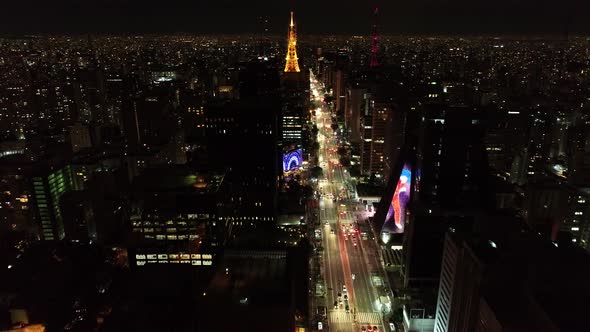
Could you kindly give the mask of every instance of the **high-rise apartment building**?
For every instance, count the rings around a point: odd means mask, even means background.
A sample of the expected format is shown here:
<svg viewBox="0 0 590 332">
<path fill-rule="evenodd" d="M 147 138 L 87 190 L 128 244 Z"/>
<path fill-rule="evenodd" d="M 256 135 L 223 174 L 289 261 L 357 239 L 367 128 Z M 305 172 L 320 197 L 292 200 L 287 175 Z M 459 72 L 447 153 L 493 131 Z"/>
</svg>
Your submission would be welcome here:
<svg viewBox="0 0 590 332">
<path fill-rule="evenodd" d="M 350 142 L 358 144 L 361 140 L 361 114 L 363 110 L 363 98 L 367 91 L 366 87 L 361 82 L 355 81 L 354 82 L 350 82 L 346 89 L 344 124 L 346 130 L 349 134 Z"/>
<path fill-rule="evenodd" d="M 385 162 L 385 142 L 388 120 L 392 111 L 392 104 L 388 102 L 379 102 L 372 93 L 364 93 L 364 108 L 361 115 L 361 174 L 368 175 L 374 174 L 378 177 L 383 177 L 383 173 Z"/>
</svg>

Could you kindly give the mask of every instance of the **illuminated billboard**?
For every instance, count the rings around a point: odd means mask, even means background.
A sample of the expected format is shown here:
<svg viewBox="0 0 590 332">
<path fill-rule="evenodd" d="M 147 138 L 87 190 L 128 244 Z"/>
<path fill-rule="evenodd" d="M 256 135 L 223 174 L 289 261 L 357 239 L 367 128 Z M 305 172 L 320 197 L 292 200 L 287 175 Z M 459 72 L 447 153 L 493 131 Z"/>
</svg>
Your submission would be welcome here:
<svg viewBox="0 0 590 332">
<path fill-rule="evenodd" d="M 302 151 L 301 149 L 297 149 L 283 154 L 283 170 L 284 172 L 288 172 L 297 169 L 301 167 L 303 161 L 302 158 Z"/>
<path fill-rule="evenodd" d="M 383 226 L 383 231 L 386 231 L 390 233 L 403 233 L 405 224 L 406 212 L 406 207 L 410 198 L 411 178 L 412 174 L 411 167 L 408 163 L 404 164 L 404 165 L 397 183 Z"/>
</svg>

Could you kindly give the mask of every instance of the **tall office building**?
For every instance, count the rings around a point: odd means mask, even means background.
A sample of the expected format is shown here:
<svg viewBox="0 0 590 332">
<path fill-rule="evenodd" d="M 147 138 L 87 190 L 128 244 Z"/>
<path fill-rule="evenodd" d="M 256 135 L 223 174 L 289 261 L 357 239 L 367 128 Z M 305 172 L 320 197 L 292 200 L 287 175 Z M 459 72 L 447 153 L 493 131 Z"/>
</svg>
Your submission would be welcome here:
<svg viewBox="0 0 590 332">
<path fill-rule="evenodd" d="M 327 90 L 333 88 L 333 80 L 337 57 L 337 53 L 333 52 L 322 51 L 321 56 L 319 56 L 318 61 L 318 79 L 323 82 Z"/>
<path fill-rule="evenodd" d="M 235 85 L 239 88 L 239 98 L 225 99 L 218 98 L 206 101 L 203 106 L 189 109 L 191 121 L 196 124 L 187 130 L 194 148 L 190 154 L 191 164 L 202 168 L 227 169 L 225 180 L 235 198 L 237 212 L 234 216 L 253 222 L 274 221 L 276 216 L 278 186 L 281 164 L 281 139 L 280 122 L 281 116 L 280 81 L 277 63 L 270 59 L 256 59 L 240 65 Z"/>
<path fill-rule="evenodd" d="M 495 230 L 495 235 L 487 236 L 482 233 L 463 233 L 451 230 L 446 234 L 442 263 L 439 292 L 435 322 L 435 332 L 508 331 L 584 331 L 586 327 L 583 310 L 587 309 L 588 293 L 587 279 L 590 274 L 588 267 L 590 256 L 587 252 L 572 246 L 557 246 L 550 242 L 541 240 L 535 235 L 515 229 L 510 230 L 504 229 L 498 230 L 498 224 L 491 219 L 488 225 L 490 230 Z M 569 303 L 567 308 L 559 304 Z"/>
<path fill-rule="evenodd" d="M 62 210 L 62 216 L 64 228 L 64 235 L 66 240 L 82 241 L 84 243 L 88 243 L 89 240 L 95 241 L 97 240 L 96 221 L 91 199 L 88 191 L 73 191 L 63 194 L 60 200 L 60 207 Z"/>
<path fill-rule="evenodd" d="M 526 174 L 518 174 L 526 172 L 521 162 L 515 162 L 515 160 L 526 147 L 526 132 L 519 128 L 526 128 L 529 116 L 526 112 L 501 110 L 489 106 L 485 111 L 486 117 L 486 126 L 485 143 L 490 167 L 501 173 L 507 172 L 515 179 L 522 178 L 526 178 Z M 516 169 L 512 170 L 513 164 Z"/>
<path fill-rule="evenodd" d="M 344 117 L 345 108 L 346 92 L 346 87 L 348 79 L 348 71 L 344 68 L 337 68 L 334 76 L 333 95 L 335 103 L 334 105 L 337 116 L 339 121 Z"/>
<path fill-rule="evenodd" d="M 476 209 L 482 207 L 489 202 L 485 188 L 488 174 L 488 168 L 483 140 L 483 128 L 481 122 L 481 116 L 477 108 L 462 106 L 453 107 L 439 104 L 430 104 L 424 106 L 419 115 L 417 148 L 416 153 L 418 157 L 416 166 L 420 173 L 420 180 L 419 191 L 415 197 L 418 202 L 447 209 L 467 208 Z"/>
<path fill-rule="evenodd" d="M 143 174 L 135 179 L 132 189 L 132 208 L 130 218 L 130 225 L 132 229 L 131 246 L 131 260 L 133 266 L 139 268 L 165 264 L 185 264 L 197 267 L 213 265 L 213 256 L 223 245 L 228 225 L 228 221 L 223 213 L 227 196 L 224 190 L 224 174 L 216 172 L 196 172 L 183 166 L 161 168 L 147 169 Z"/>
<path fill-rule="evenodd" d="M 470 107 L 453 107 L 437 104 L 428 104 L 418 113 L 413 115 L 409 122 L 418 121 L 417 132 L 409 132 L 407 143 L 416 142 L 415 156 L 416 155 L 414 187 L 409 227 L 403 239 L 403 249 L 405 253 L 404 276 L 406 284 L 412 284 L 413 280 L 428 279 L 437 282 L 442 246 L 442 239 L 445 229 L 436 225 L 443 223 L 458 229 L 467 228 L 478 218 L 482 216 L 493 201 L 491 194 L 487 188 L 487 180 L 488 172 L 483 143 L 483 132 L 477 110 Z"/>
<path fill-rule="evenodd" d="M 111 154 L 100 150 L 94 153 L 79 154 L 75 155 L 71 162 L 75 191 L 67 194 L 60 202 L 63 211 L 65 232 L 66 239 L 85 241 L 91 240 L 102 244 L 118 246 L 125 243 L 126 231 L 125 227 L 127 220 L 125 203 L 129 186 L 129 179 L 127 167 L 118 153 Z"/>
<path fill-rule="evenodd" d="M 385 140 L 388 120 L 391 116 L 392 108 L 392 104 L 387 101 L 381 101 L 372 94 L 366 93 L 364 96 L 364 109 L 362 114 L 361 125 L 361 174 L 368 175 L 374 174 L 379 178 L 383 178 L 383 173 L 385 162 Z"/>
<path fill-rule="evenodd" d="M 60 240 L 64 238 L 65 234 L 63 222 L 62 210 L 60 206 L 60 200 L 65 193 L 76 189 L 71 166 L 67 165 L 60 168 L 47 167 L 49 168 L 40 167 L 37 174 L 32 176 L 32 185 L 36 209 L 37 214 L 41 224 L 41 238 L 44 240 Z"/>
<path fill-rule="evenodd" d="M 367 91 L 366 87 L 360 81 L 354 81 L 349 83 L 346 89 L 345 108 L 344 123 L 345 129 L 349 135 L 350 142 L 358 144 L 361 140 L 361 113 L 363 109 L 363 98 Z"/>
<path fill-rule="evenodd" d="M 483 265 L 469 246 L 464 245 L 464 239 L 460 239 L 459 235 L 453 232 L 447 232 L 444 242 L 444 249 L 442 258 L 439 291 L 437 306 L 435 326 L 435 332 L 458 331 L 473 331 L 475 322 L 474 319 L 477 312 L 479 293 L 479 287 L 482 281 Z M 494 251 L 495 242 L 489 242 L 487 248 L 478 248 L 481 250 Z"/>
<path fill-rule="evenodd" d="M 155 151 L 163 147 L 172 141 L 179 125 L 178 120 L 174 111 L 177 104 L 177 97 L 176 92 L 171 86 L 163 84 L 153 86 L 145 90 L 141 90 L 138 85 L 138 78 L 132 75 L 128 75 L 123 80 L 123 89 L 121 117 L 122 129 L 127 145 L 127 151 L 133 153 L 147 151 Z"/>
<path fill-rule="evenodd" d="M 406 113 L 404 145 L 400 152 L 392 172 L 388 177 L 386 192 L 380 202 L 374 220 L 381 233 L 381 240 L 387 244 L 401 245 L 403 258 L 402 270 L 403 280 L 406 287 L 423 287 L 436 288 L 440 272 L 441 251 L 443 247 L 442 239 L 447 228 L 452 227 L 469 230 L 475 220 L 484 214 L 488 205 L 493 201 L 491 195 L 486 191 L 487 171 L 481 129 L 477 112 L 468 107 L 452 107 L 436 104 L 427 104 L 420 109 Z"/>
<path fill-rule="evenodd" d="M 280 173 L 279 168 L 280 163 L 279 148 L 277 144 L 278 129 L 278 104 L 268 100 L 264 103 L 258 103 L 254 100 L 241 100 L 232 102 L 210 103 L 205 106 L 206 157 L 208 164 L 215 168 L 229 168 L 230 172 L 226 175 L 226 180 L 236 201 L 239 217 L 249 221 L 264 221 L 275 220 L 277 197 L 277 179 Z"/>
<path fill-rule="evenodd" d="M 309 84 L 309 72 L 305 71 L 301 72 L 291 72 L 283 73 L 281 80 L 281 127 L 281 144 L 285 152 L 301 147 L 302 143 L 303 126 L 306 120 L 309 101 L 309 95 L 310 91 Z"/>
</svg>

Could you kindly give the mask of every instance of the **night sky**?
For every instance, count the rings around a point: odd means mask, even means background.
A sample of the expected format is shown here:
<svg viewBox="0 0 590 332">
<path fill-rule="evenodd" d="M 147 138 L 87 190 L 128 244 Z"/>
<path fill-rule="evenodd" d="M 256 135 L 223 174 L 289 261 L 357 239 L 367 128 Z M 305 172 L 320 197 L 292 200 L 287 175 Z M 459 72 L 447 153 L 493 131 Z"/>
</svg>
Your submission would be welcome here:
<svg viewBox="0 0 590 332">
<path fill-rule="evenodd" d="M 264 15 L 269 16 L 271 33 L 279 34 L 286 33 L 290 8 L 295 10 L 300 32 L 304 34 L 366 34 L 370 31 L 372 7 L 378 2 L 381 14 L 380 23 L 384 34 L 558 34 L 563 35 L 567 29 L 572 34 L 590 34 L 590 0 L 457 0 L 365 1 L 310 0 L 300 1 L 260 0 L 159 0 L 22 0 L 18 1 L 2 0 L 0 4 L 0 33 L 33 33 L 38 32 L 61 33 L 79 33 L 98 32 L 113 33 L 126 32 L 137 33 L 146 32 L 237 33 L 258 31 L 257 16 Z"/>
</svg>

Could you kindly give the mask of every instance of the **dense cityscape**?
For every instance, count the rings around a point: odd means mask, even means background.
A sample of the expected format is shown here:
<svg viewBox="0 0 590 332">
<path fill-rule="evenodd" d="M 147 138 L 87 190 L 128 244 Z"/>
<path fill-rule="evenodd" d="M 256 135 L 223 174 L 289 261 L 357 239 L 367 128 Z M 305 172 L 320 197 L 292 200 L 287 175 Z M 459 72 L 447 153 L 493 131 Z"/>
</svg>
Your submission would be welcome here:
<svg viewBox="0 0 590 332">
<path fill-rule="evenodd" d="M 268 17 L 259 16 L 257 34 L 9 34 L 0 39 L 0 331 L 175 331 L 312 331 L 413 332 L 588 331 L 585 314 L 590 310 L 590 51 L 590 38 L 566 33 L 555 36 L 407 36 L 382 34 L 379 8 L 365 14 L 372 22 L 365 35 L 300 35 L 297 8 L 284 14 L 284 30 L 273 34 Z"/>
</svg>

